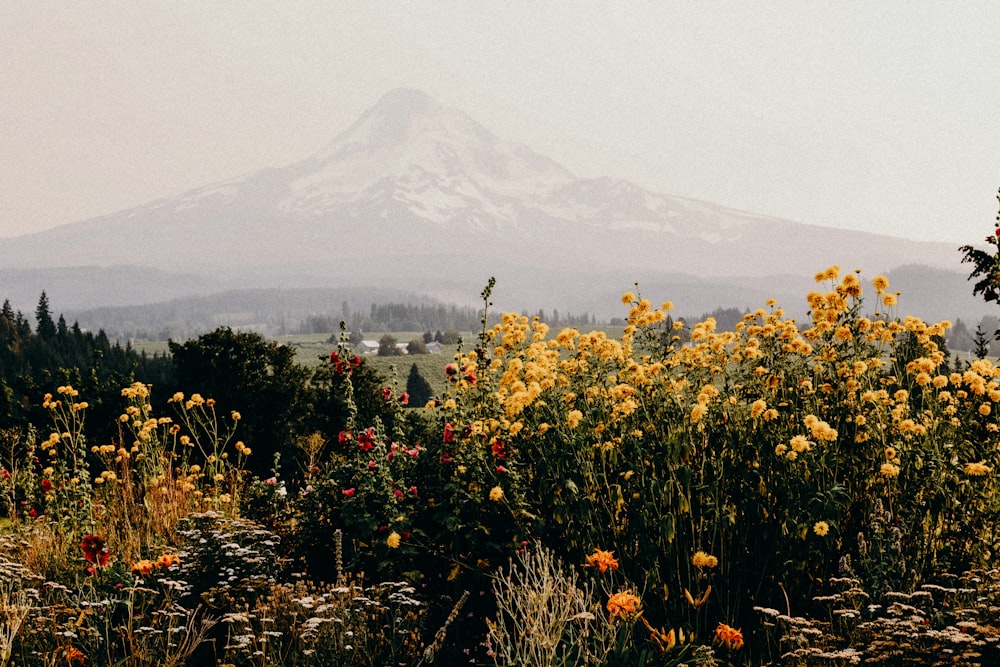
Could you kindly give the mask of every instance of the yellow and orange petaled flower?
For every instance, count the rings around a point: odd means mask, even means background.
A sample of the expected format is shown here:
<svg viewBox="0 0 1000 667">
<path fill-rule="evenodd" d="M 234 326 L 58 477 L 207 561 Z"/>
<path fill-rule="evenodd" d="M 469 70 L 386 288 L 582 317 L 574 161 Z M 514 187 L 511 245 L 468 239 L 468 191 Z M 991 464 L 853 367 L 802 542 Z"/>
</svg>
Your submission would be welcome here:
<svg viewBox="0 0 1000 667">
<path fill-rule="evenodd" d="M 162 554 L 156 562 L 157 567 L 168 568 L 174 565 L 180 565 L 180 558 L 175 554 Z"/>
<path fill-rule="evenodd" d="M 145 576 L 151 574 L 156 567 L 156 563 L 148 559 L 144 559 L 138 561 L 132 565 L 131 570 L 132 574 L 138 576 Z"/>
<path fill-rule="evenodd" d="M 606 606 L 611 617 L 631 617 L 637 615 L 641 609 L 641 602 L 639 598 L 630 591 L 621 591 L 610 596 Z"/>
<path fill-rule="evenodd" d="M 401 542 L 401 536 L 398 532 L 394 531 L 386 538 L 386 543 L 389 548 L 395 549 L 399 547 Z"/>
<path fill-rule="evenodd" d="M 697 551 L 692 558 L 692 564 L 698 568 L 715 568 L 718 564 L 718 558 L 703 551 Z"/>
<path fill-rule="evenodd" d="M 741 649 L 744 645 L 744 641 L 742 633 L 740 629 L 734 628 L 720 622 L 716 628 L 714 640 L 717 644 L 723 645 L 730 649 L 735 650 Z"/>
<path fill-rule="evenodd" d="M 992 471 L 992 468 L 988 466 L 983 462 L 970 462 L 965 465 L 964 470 L 967 475 L 974 476 L 984 476 L 988 474 Z"/>
<path fill-rule="evenodd" d="M 592 567 L 596 566 L 602 574 L 609 569 L 613 570 L 617 570 L 619 566 L 618 560 L 614 558 L 612 551 L 607 551 L 596 549 L 593 554 L 586 556 L 587 565 Z"/>
</svg>

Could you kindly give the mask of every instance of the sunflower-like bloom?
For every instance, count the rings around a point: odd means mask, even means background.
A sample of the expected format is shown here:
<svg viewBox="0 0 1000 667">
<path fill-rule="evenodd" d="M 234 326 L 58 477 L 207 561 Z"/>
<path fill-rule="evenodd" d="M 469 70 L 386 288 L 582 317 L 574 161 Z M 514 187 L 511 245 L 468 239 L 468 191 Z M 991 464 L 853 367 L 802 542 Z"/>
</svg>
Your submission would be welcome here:
<svg viewBox="0 0 1000 667">
<path fill-rule="evenodd" d="M 699 550 L 694 555 L 692 558 L 692 564 L 698 568 L 715 568 L 718 564 L 718 559 L 714 556 Z"/>
<path fill-rule="evenodd" d="M 992 468 L 988 466 L 983 462 L 971 462 L 966 464 L 964 470 L 967 475 L 974 476 L 984 476 L 988 474 L 992 471 Z"/>
<path fill-rule="evenodd" d="M 395 549 L 399 547 L 401 542 L 401 537 L 399 533 L 395 531 L 392 531 L 385 541 L 389 548 Z"/>
</svg>

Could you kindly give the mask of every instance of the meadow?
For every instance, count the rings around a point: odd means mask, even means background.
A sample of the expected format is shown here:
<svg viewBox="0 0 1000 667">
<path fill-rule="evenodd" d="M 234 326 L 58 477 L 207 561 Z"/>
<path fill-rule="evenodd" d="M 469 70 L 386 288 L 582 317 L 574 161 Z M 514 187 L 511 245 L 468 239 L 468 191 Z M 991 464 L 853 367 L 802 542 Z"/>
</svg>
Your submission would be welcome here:
<svg viewBox="0 0 1000 667">
<path fill-rule="evenodd" d="M 950 323 L 910 318 L 886 279 L 830 268 L 817 274 L 807 322 L 787 318 L 779 303 L 767 302 L 728 331 L 711 319 L 687 325 L 671 320 L 672 305 L 630 291 L 621 297 L 626 325 L 619 335 L 571 328 L 555 331 L 539 320 L 508 313 L 450 354 L 361 360 L 349 348 L 302 340 L 299 351 L 330 371 L 330 390 L 349 415 L 337 438 L 301 437 L 298 468 L 259 478 L 245 473 L 257 445 L 241 436 L 241 405 L 222 405 L 194 388 L 170 396 L 168 413 L 154 414 L 149 387 L 140 380 L 122 388 L 119 439 L 93 444 L 82 438 L 88 398 L 67 384 L 37 398 L 51 418 L 29 431 L 0 433 L 0 493 L 10 522 L 0 537 L 0 665 L 852 665 L 986 665 L 1000 662 L 1000 576 L 993 566 L 997 551 L 1000 369 L 988 359 L 953 360 L 942 345 Z M 439 393 L 426 406 L 410 406 L 398 383 L 418 359 Z M 355 381 L 369 363 L 394 363 L 400 372 L 369 397 Z M 358 404 L 379 400 L 384 416 L 361 422 Z M 482 294 L 488 312 L 492 284 Z"/>
</svg>

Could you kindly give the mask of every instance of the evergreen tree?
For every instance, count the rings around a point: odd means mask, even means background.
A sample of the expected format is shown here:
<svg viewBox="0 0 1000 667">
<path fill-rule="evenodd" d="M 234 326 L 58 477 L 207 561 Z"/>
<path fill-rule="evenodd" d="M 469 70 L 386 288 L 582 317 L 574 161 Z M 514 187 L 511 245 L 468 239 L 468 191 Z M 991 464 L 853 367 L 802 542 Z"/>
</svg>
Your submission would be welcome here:
<svg viewBox="0 0 1000 667">
<path fill-rule="evenodd" d="M 977 327 L 973 340 L 973 353 L 977 359 L 985 359 L 989 354 L 990 341 L 989 337 L 983 329 L 981 322 Z"/>
<path fill-rule="evenodd" d="M 433 391 L 431 386 L 427 380 L 422 376 L 416 364 L 412 364 L 407 380 L 406 387 L 406 391 L 409 396 L 409 405 L 416 407 L 423 407 L 432 397 Z"/>
<path fill-rule="evenodd" d="M 50 340 L 55 337 L 57 332 L 55 323 L 52 318 L 48 299 L 44 290 L 40 296 L 38 304 L 36 308 L 36 332 L 39 337 L 44 340 Z"/>
</svg>

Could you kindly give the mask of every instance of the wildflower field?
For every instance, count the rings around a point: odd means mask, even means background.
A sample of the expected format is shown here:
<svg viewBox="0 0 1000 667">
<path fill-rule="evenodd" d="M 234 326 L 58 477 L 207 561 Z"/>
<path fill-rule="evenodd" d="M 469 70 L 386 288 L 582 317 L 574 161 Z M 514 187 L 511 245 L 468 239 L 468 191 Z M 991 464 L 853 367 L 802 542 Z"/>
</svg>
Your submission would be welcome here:
<svg viewBox="0 0 1000 667">
<path fill-rule="evenodd" d="M 139 378 L 121 391 L 117 438 L 86 442 L 87 397 L 65 384 L 38 398 L 51 422 L 0 434 L 0 494 L 8 520 L 0 536 L 0 665 L 822 665 L 1000 665 L 1000 577 L 993 566 L 997 549 L 1000 368 L 985 359 L 955 364 L 942 344 L 949 322 L 928 323 L 904 315 L 884 276 L 869 280 L 833 267 L 818 274 L 807 321 L 795 322 L 774 302 L 748 314 L 733 331 L 718 331 L 712 319 L 688 325 L 671 319 L 672 303 L 654 304 L 640 293 L 622 295 L 627 324 L 620 338 L 571 328 L 553 332 L 540 320 L 505 313 L 493 327 L 486 316 L 493 282 L 484 291 L 483 332 L 445 368 L 448 391 L 425 406 L 412 406 L 392 383 L 364 397 L 355 385 L 364 364 L 344 347 L 325 362 L 331 399 L 348 415 L 336 437 L 301 435 L 294 463 L 278 461 L 270 477 L 246 472 L 261 445 L 241 435 L 242 408 L 193 393 L 174 393 L 156 415 L 152 388 Z M 365 420 L 359 404 L 378 402 L 384 416 Z"/>
</svg>

